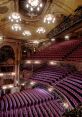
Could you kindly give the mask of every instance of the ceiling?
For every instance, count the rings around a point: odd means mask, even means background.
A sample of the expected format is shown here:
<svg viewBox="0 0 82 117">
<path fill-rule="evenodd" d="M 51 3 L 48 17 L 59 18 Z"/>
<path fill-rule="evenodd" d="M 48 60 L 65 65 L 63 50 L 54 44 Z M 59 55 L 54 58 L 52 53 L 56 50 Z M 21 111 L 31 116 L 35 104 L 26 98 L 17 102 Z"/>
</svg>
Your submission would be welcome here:
<svg viewBox="0 0 82 117">
<path fill-rule="evenodd" d="M 5 37 L 10 38 L 21 39 L 29 41 L 30 40 L 38 40 L 42 41 L 46 39 L 46 34 L 52 29 L 60 22 L 61 22 L 62 18 L 65 16 L 67 16 L 73 12 L 78 6 L 82 5 L 82 0 L 42 0 L 44 4 L 42 9 L 41 12 L 37 13 L 37 15 L 33 16 L 29 16 L 27 11 L 24 5 L 25 5 L 26 0 L 0 0 L 0 33 L 4 35 Z M 22 31 L 20 32 L 15 32 L 11 30 L 11 27 L 12 25 L 8 19 L 9 14 L 13 12 L 15 11 L 19 12 L 22 18 L 22 21 L 20 25 L 22 26 Z M 49 14 L 47 13 L 51 13 L 55 16 L 56 20 L 54 24 L 48 24 L 50 25 L 44 24 L 43 19 L 43 17 L 47 14 Z M 38 27 L 44 27 L 46 29 L 46 33 L 44 34 L 38 34 L 37 35 L 36 30 Z M 28 37 L 24 37 L 22 34 L 23 30 L 30 30 L 32 34 L 32 36 Z"/>
</svg>

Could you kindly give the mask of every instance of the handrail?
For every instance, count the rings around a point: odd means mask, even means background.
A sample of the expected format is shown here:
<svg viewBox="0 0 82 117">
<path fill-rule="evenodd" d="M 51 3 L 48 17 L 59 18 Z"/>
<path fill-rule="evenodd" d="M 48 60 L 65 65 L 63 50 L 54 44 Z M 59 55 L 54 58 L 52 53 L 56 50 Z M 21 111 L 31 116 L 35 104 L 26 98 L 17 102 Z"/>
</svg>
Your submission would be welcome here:
<svg viewBox="0 0 82 117">
<path fill-rule="evenodd" d="M 63 20 L 58 26 L 50 31 L 47 35 L 50 39 L 51 38 L 58 35 L 69 28 L 70 28 L 76 25 L 76 24 L 81 22 L 82 20 L 82 7 L 78 7 L 78 9 L 77 9 L 73 12 L 74 13 L 63 19 Z"/>
</svg>

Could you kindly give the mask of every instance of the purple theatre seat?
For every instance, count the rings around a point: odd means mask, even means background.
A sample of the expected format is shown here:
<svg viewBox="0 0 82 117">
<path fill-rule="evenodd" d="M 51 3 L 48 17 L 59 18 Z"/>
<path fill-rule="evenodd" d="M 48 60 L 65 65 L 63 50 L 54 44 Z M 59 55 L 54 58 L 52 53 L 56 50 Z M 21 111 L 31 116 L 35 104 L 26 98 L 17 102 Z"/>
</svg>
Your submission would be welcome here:
<svg viewBox="0 0 82 117">
<path fill-rule="evenodd" d="M 21 93 L 16 93 L 3 96 L 1 100 L 2 103 L 1 104 L 0 116 L 3 117 L 56 117 L 54 116 L 59 117 L 64 113 L 64 107 L 58 102 L 57 101 L 52 94 L 51 94 L 43 89 L 37 88 L 34 89 L 26 90 L 19 92 Z M 15 106 L 14 104 L 15 102 Z"/>
<path fill-rule="evenodd" d="M 67 97 L 70 103 L 73 103 L 71 104 L 75 107 L 78 106 L 78 103 L 74 97 L 65 89 L 59 86 L 56 86 L 57 89 Z"/>
<path fill-rule="evenodd" d="M 82 43 L 82 40 L 78 39 L 79 40 L 70 40 L 66 42 L 66 41 L 59 43 L 55 43 L 50 45 L 50 46 L 43 49 L 39 50 L 35 53 L 31 55 L 28 59 L 38 59 L 47 60 L 45 59 L 49 60 L 53 60 L 51 59 L 56 60 L 64 60 L 67 55 L 68 58 L 68 56 L 71 52 L 74 53 L 73 52 L 75 53 L 74 54 L 71 54 L 68 59 L 69 60 L 81 60 L 80 57 L 81 59 L 81 53 L 80 55 L 82 48 L 81 46 L 81 49 L 80 47 L 78 51 L 78 46 L 79 48 L 81 41 Z M 76 51 L 76 47 L 77 48 L 77 52 L 75 52 L 74 51 Z M 74 59 L 72 57 L 72 56 L 75 56 L 73 57 L 77 59 Z M 79 56 L 79 59 L 78 58 Z"/>
<path fill-rule="evenodd" d="M 31 108 L 32 107 L 28 107 L 29 117 L 33 117 L 33 112 Z"/>
<path fill-rule="evenodd" d="M 37 105 L 35 105 L 35 108 L 38 114 L 38 117 L 44 117 L 42 112 L 39 106 Z"/>
<path fill-rule="evenodd" d="M 9 95 L 6 96 L 9 104 L 9 109 L 12 109 L 13 108 L 12 101 Z"/>
<path fill-rule="evenodd" d="M 12 94 L 9 94 L 9 98 L 10 97 L 12 101 L 12 105 L 13 109 L 17 108 L 17 104 L 15 99 L 14 98 Z"/>
<path fill-rule="evenodd" d="M 39 107 L 40 108 L 42 112 L 45 117 L 49 117 L 49 116 L 47 112 L 42 104 L 40 104 Z"/>
<path fill-rule="evenodd" d="M 39 117 L 37 111 L 36 112 L 35 106 L 31 106 L 31 109 L 33 113 L 34 117 Z"/>
<path fill-rule="evenodd" d="M 18 109 L 20 106 L 21 105 L 19 100 L 16 94 L 14 95 L 13 96 L 16 102 Z"/>
</svg>

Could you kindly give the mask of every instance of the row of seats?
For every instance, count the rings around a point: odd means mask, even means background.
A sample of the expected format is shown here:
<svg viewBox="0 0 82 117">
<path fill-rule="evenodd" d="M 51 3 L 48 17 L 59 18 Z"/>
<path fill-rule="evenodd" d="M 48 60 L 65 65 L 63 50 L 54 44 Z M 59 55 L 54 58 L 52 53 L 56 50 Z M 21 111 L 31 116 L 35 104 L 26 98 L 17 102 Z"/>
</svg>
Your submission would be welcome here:
<svg viewBox="0 0 82 117">
<path fill-rule="evenodd" d="M 71 74 L 69 73 L 65 75 L 65 71 L 64 69 L 61 74 L 61 72 L 59 73 L 57 73 L 57 69 L 55 72 L 55 69 L 52 73 L 51 69 L 46 70 L 47 68 L 44 70 L 43 68 L 43 71 L 40 71 L 34 74 L 31 78 L 31 80 L 32 80 L 43 83 L 43 84 L 47 84 L 46 83 L 51 85 L 63 94 L 65 95 L 65 96 L 69 101 L 73 107 L 79 106 L 77 105 L 82 102 L 82 74 L 79 72 L 75 71 L 74 73 L 72 72 Z"/>
<path fill-rule="evenodd" d="M 4 113 L 4 111 L 0 113 L 0 117 L 59 117 L 66 111 L 63 109 L 64 108 L 60 106 L 56 101 L 53 100 L 39 104 L 30 106 L 26 106 L 21 108 L 13 109 L 15 110 L 12 109 L 8 111 L 5 111 Z"/>
<path fill-rule="evenodd" d="M 63 116 L 64 117 L 82 117 L 82 103 L 77 107 L 75 108 L 70 111 L 64 113 Z"/>
<path fill-rule="evenodd" d="M 78 61 L 82 60 L 82 46 L 68 56 L 67 59 L 67 60 L 72 61 Z"/>
<path fill-rule="evenodd" d="M 57 83 L 64 78 L 69 74 L 74 71 L 70 68 L 71 69 L 64 67 L 60 67 L 62 68 L 55 66 L 53 67 L 48 67 L 40 68 L 37 72 L 36 71 L 30 79 L 32 80 L 32 79 L 36 81 L 36 80 L 46 84 L 48 84 L 52 85 L 52 83 L 56 84 Z"/>
<path fill-rule="evenodd" d="M 61 92 L 66 96 L 73 107 L 75 107 L 79 105 L 82 101 L 82 75 L 80 76 L 75 76 L 75 74 L 70 75 L 68 76 L 57 84 L 56 84 L 55 88 L 59 90 Z"/>
<path fill-rule="evenodd" d="M 54 98 L 55 97 L 51 95 L 46 91 L 42 89 L 41 90 L 39 89 L 35 89 L 31 90 L 26 90 L 28 91 L 25 90 L 20 93 L 21 92 L 17 93 L 19 92 L 16 93 L 3 96 L 0 102 L 0 107 L 1 111 L 3 111 L 6 110 L 4 111 L 8 110 L 18 108 L 26 106 L 29 106 L 41 103 L 49 100 L 53 100 Z"/>
<path fill-rule="evenodd" d="M 45 48 L 40 51 L 38 51 L 29 58 L 32 59 L 45 59 L 43 60 L 48 59 L 63 60 L 67 58 L 69 58 L 66 60 L 78 60 L 79 57 L 80 59 L 79 60 L 82 58 L 81 55 L 82 46 L 81 48 L 78 47 L 81 46 L 80 44 L 82 41 L 81 39 L 78 40 L 71 40 L 59 43 L 56 43 L 55 45 L 55 43 L 50 46 Z M 75 54 L 70 54 L 73 53 L 74 53 L 75 51 Z M 72 59 L 72 58 L 76 58 L 77 59 Z"/>
<path fill-rule="evenodd" d="M 25 90 L 19 93 L 16 93 L 3 96 L 0 100 L 0 117 L 60 117 L 65 111 L 64 107 L 55 100 L 53 95 L 52 95 L 43 89 L 36 88 L 34 89 Z"/>
</svg>

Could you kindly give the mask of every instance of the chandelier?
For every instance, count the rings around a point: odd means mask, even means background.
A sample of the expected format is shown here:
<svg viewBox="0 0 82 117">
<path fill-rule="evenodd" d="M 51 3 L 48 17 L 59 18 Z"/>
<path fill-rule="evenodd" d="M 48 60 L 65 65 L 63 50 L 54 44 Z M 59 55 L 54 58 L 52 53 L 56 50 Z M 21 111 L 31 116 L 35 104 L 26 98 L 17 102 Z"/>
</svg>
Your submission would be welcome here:
<svg viewBox="0 0 82 117">
<path fill-rule="evenodd" d="M 20 13 L 14 12 L 9 16 L 9 20 L 12 22 L 16 22 L 17 23 L 21 21 L 21 16 L 18 14 Z"/>
<path fill-rule="evenodd" d="M 40 34 L 41 33 L 45 33 L 47 31 L 42 27 L 40 27 L 35 31 Z"/>
<path fill-rule="evenodd" d="M 42 0 L 27 0 L 26 7 L 27 9 L 28 7 L 28 10 L 32 11 L 36 10 L 39 11 L 40 9 L 41 7 L 42 9 L 43 3 L 42 5 Z"/>
<path fill-rule="evenodd" d="M 55 18 L 53 14 L 47 14 L 44 18 L 44 23 L 49 23 L 47 24 L 54 23 L 55 22 Z"/>
<path fill-rule="evenodd" d="M 27 30 L 24 30 L 22 34 L 25 36 L 31 36 L 31 32 Z"/>
<path fill-rule="evenodd" d="M 15 31 L 21 31 L 21 26 L 18 24 L 13 24 L 12 26 L 12 30 Z"/>
</svg>

